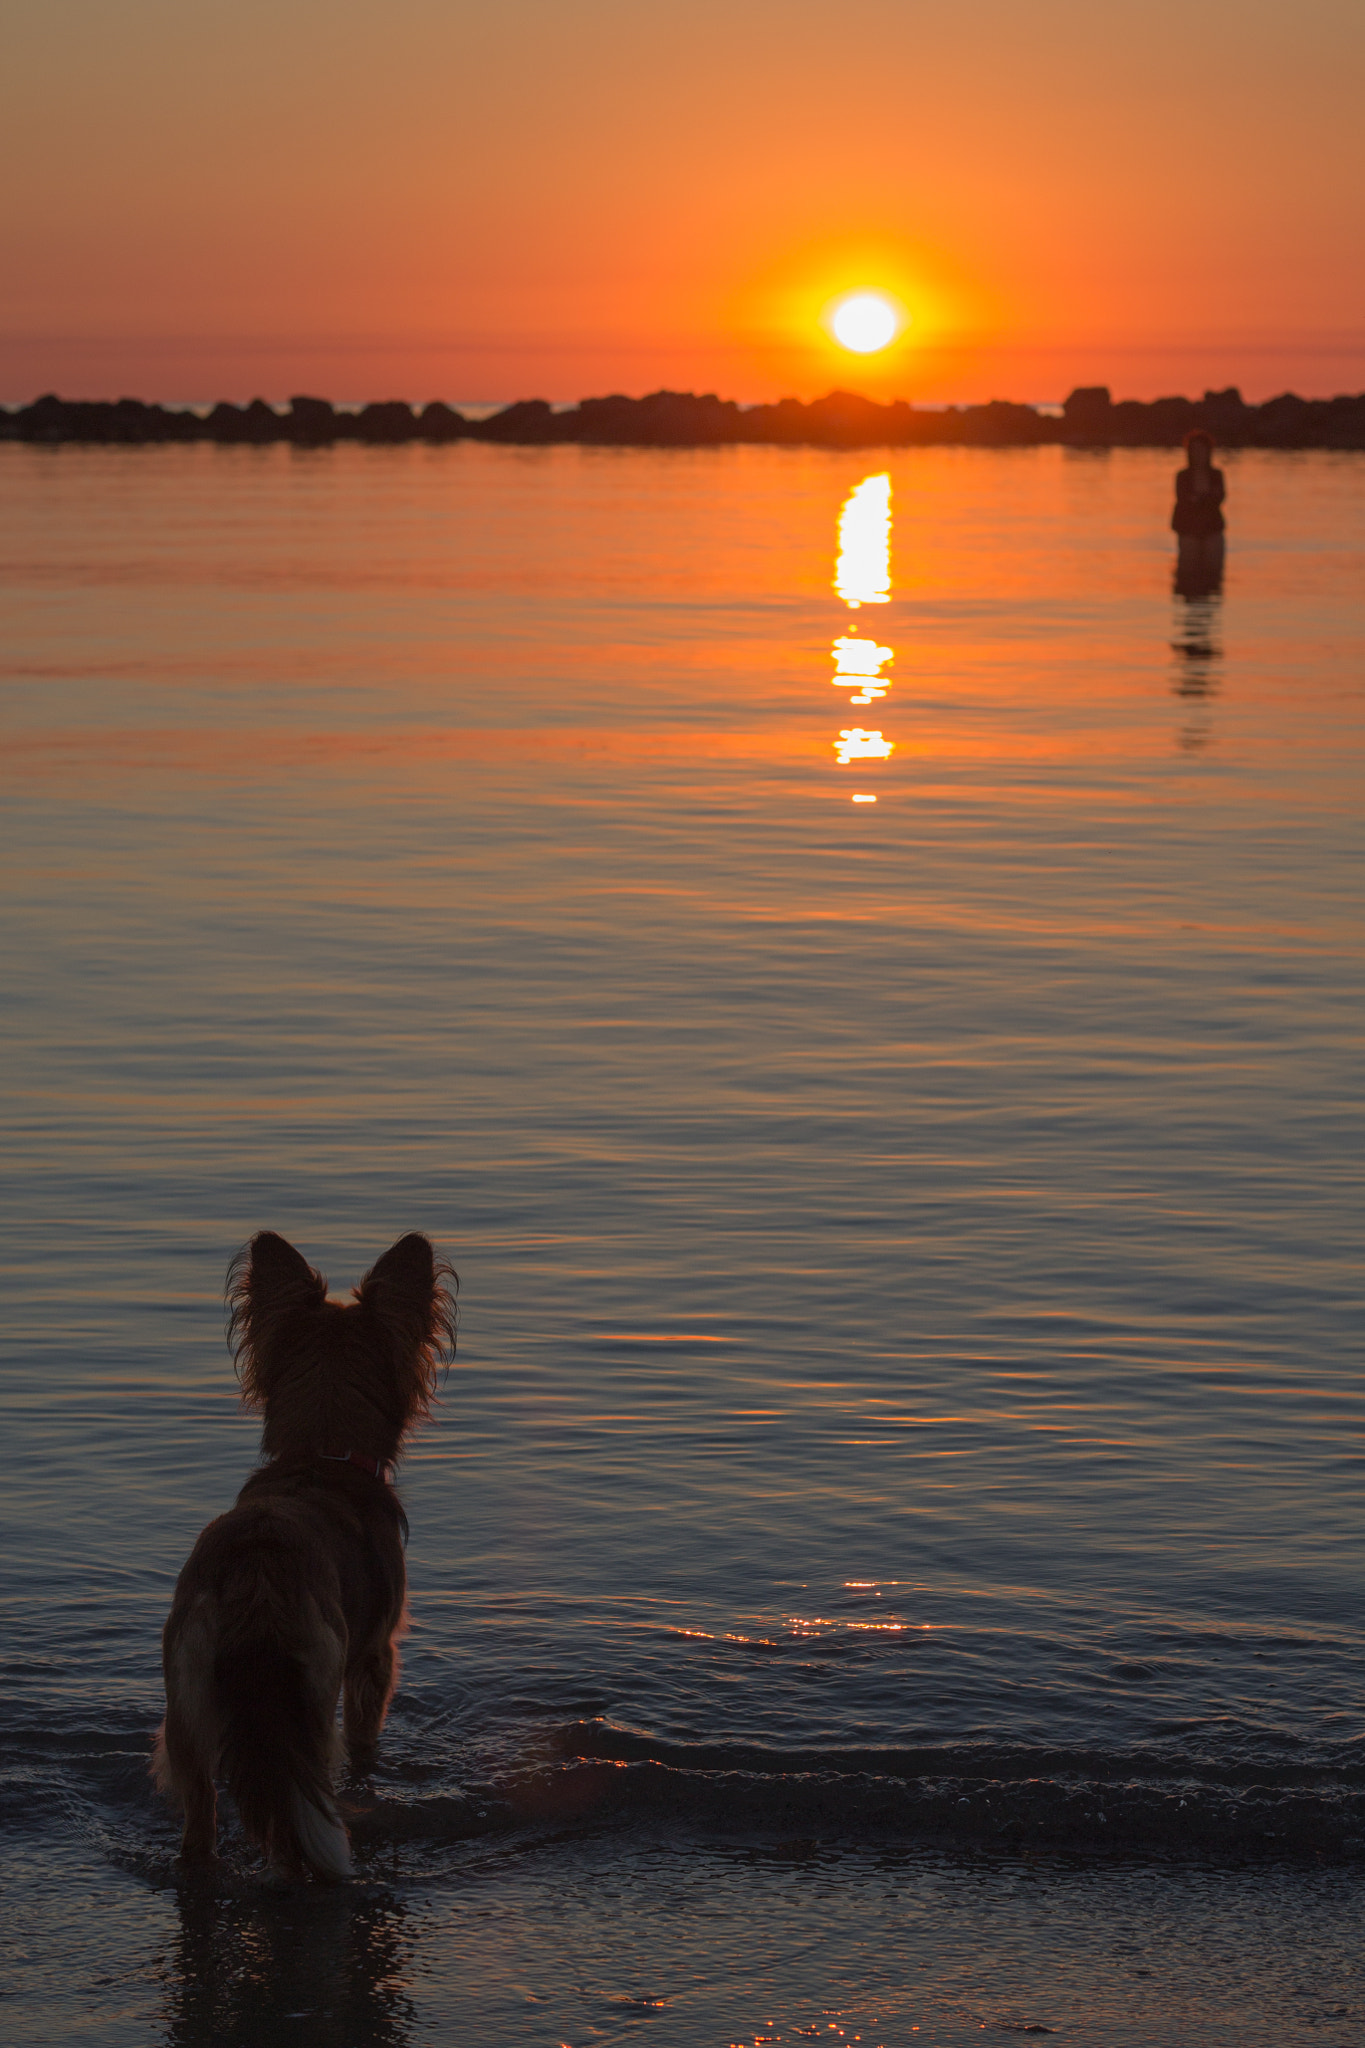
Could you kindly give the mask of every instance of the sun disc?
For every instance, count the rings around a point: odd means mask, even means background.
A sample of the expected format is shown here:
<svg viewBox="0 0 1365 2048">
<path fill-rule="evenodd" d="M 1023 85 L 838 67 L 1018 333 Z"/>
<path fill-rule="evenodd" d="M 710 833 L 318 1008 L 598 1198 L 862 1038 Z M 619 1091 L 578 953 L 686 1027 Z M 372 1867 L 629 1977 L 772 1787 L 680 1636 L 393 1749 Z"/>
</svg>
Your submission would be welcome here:
<svg viewBox="0 0 1365 2048">
<path fill-rule="evenodd" d="M 833 313 L 831 325 L 835 337 L 841 345 L 853 352 L 868 355 L 885 348 L 895 337 L 902 323 L 896 309 L 885 297 L 873 292 L 853 293 L 841 301 Z"/>
</svg>

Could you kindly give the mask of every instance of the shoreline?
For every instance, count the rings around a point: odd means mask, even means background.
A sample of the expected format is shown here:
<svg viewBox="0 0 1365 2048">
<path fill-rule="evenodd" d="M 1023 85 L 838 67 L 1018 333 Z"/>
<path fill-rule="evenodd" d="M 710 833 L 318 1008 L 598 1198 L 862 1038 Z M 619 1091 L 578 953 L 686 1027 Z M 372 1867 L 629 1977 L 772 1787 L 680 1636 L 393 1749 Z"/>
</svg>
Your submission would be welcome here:
<svg viewBox="0 0 1365 2048">
<path fill-rule="evenodd" d="M 511 444 L 676 447 L 763 445 L 839 448 L 962 446 L 1178 447 L 1190 430 L 1203 427 L 1221 448 L 1365 449 L 1365 394 L 1306 400 L 1288 392 L 1259 406 L 1246 404 L 1236 388 L 1206 392 L 1200 400 L 1175 397 L 1114 403 L 1106 386 L 1073 390 L 1059 414 L 1007 400 L 929 411 L 899 400 L 883 404 L 840 390 L 808 403 L 792 399 L 746 407 L 716 396 L 661 391 L 636 399 L 619 395 L 586 399 L 561 412 L 542 399 L 517 401 L 487 418 L 474 419 L 437 400 L 417 410 L 403 401 L 376 402 L 351 411 L 315 397 L 295 397 L 282 411 L 257 398 L 244 407 L 220 401 L 207 415 L 126 398 L 115 401 L 72 401 L 48 394 L 27 407 L 0 408 L 0 441 L 139 445 L 206 441 L 225 444 L 287 443 L 315 448 L 341 441 L 388 445 L 469 440 Z"/>
</svg>

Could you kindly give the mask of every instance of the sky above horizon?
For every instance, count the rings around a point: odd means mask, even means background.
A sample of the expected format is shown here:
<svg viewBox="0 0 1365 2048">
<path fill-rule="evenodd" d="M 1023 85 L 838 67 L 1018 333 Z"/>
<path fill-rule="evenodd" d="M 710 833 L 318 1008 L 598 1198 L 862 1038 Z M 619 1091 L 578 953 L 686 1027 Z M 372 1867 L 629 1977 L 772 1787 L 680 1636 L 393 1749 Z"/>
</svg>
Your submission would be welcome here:
<svg viewBox="0 0 1365 2048">
<path fill-rule="evenodd" d="M 1237 382 L 1249 398 L 1365 389 L 1365 124 L 1359 116 L 1365 15 L 1355 0 L 1115 0 L 710 0 L 500 0 L 497 8 L 455 0 L 10 0 L 0 101 L 0 402 L 23 402 L 41 393 L 186 401 L 316 392 L 342 402 L 391 396 L 473 402 L 680 387 L 752 400 L 844 387 L 915 400 L 1058 399 L 1082 382 L 1145 398 Z M 904 338 L 877 358 L 846 355 L 821 330 L 820 312 L 838 292 L 888 290 L 912 316 Z"/>
</svg>

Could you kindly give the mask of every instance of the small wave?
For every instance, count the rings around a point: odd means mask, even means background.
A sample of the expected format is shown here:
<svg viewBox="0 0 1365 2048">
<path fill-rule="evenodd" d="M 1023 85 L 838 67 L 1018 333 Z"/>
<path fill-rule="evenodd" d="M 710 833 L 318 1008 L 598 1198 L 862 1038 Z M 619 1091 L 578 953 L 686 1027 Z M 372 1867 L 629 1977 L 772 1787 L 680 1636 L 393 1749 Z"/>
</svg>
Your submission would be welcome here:
<svg viewBox="0 0 1365 2048">
<path fill-rule="evenodd" d="M 353 1815 L 356 1838 L 449 1842 L 510 1828 L 640 1822 L 770 1834 L 821 1841 L 902 1837 L 989 1845 L 1010 1851 L 1155 1854 L 1185 1858 L 1304 1858 L 1349 1862 L 1365 1856 L 1365 1771 L 1232 1763 L 1216 1771 L 1170 1755 L 1155 1759 L 973 1746 L 951 1751 L 854 1751 L 783 1754 L 734 1745 L 674 1745 L 596 1721 L 558 1729 L 559 1761 L 518 1771 L 460 1795 L 378 1802 Z"/>
<path fill-rule="evenodd" d="M 389 1844 L 437 1850 L 479 1837 L 526 1830 L 631 1826 L 704 1829 L 822 1845 L 887 1840 L 952 1843 L 1012 1852 L 1150 1855 L 1179 1859 L 1279 1859 L 1351 1862 L 1365 1858 L 1365 1758 L 1357 1741 L 1315 1758 L 1249 1753 L 1234 1743 L 1216 1755 L 1177 1741 L 1150 1749 L 1083 1750 L 978 1740 L 936 1745 L 783 1749 L 738 1741 L 679 1742 L 596 1717 L 544 1726 L 529 1755 L 502 1767 L 486 1757 L 474 1783 L 444 1746 L 394 1757 L 378 1785 L 350 1786 L 343 1802 L 358 1846 Z M 65 1732 L 65 1741 L 33 1728 L 0 1777 L 0 1822 L 15 1836 L 45 1833 L 53 1825 L 151 1841 L 171 1826 L 148 1786 L 146 1742 L 123 1733 Z"/>
<path fill-rule="evenodd" d="M 883 1779 L 918 1780 L 954 1777 L 1005 1781 L 1045 1777 L 1103 1781 L 1133 1777 L 1154 1780 L 1195 1780 L 1228 1785 L 1317 1785 L 1324 1781 L 1365 1789 L 1365 1754 L 1358 1743 L 1347 1744 L 1332 1756 L 1302 1763 L 1279 1756 L 1229 1756 L 1221 1760 L 1174 1749 L 1110 1750 L 1011 1745 L 992 1740 L 955 1744 L 794 1749 L 739 1742 L 677 1743 L 597 1718 L 557 1728 L 550 1741 L 563 1759 L 597 1759 L 623 1763 L 654 1762 L 693 1772 L 746 1772 L 778 1777 L 794 1774 L 871 1774 Z M 1179 1724 L 1191 1732 L 1204 1724 Z"/>
</svg>

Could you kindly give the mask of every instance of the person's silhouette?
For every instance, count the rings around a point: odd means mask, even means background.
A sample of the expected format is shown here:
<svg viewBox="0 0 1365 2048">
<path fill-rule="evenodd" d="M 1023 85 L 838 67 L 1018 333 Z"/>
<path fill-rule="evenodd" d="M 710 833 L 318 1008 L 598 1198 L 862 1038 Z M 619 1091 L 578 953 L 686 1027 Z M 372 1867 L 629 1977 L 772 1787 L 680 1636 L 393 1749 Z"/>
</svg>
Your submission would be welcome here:
<svg viewBox="0 0 1365 2048">
<path fill-rule="evenodd" d="M 1178 537 L 1175 589 L 1178 595 L 1197 598 L 1217 591 L 1221 584 L 1224 562 L 1224 517 L 1221 509 L 1225 493 L 1224 473 L 1212 464 L 1213 443 L 1210 434 L 1198 428 L 1184 438 L 1188 465 L 1176 475 L 1176 502 L 1170 525 Z"/>
</svg>

